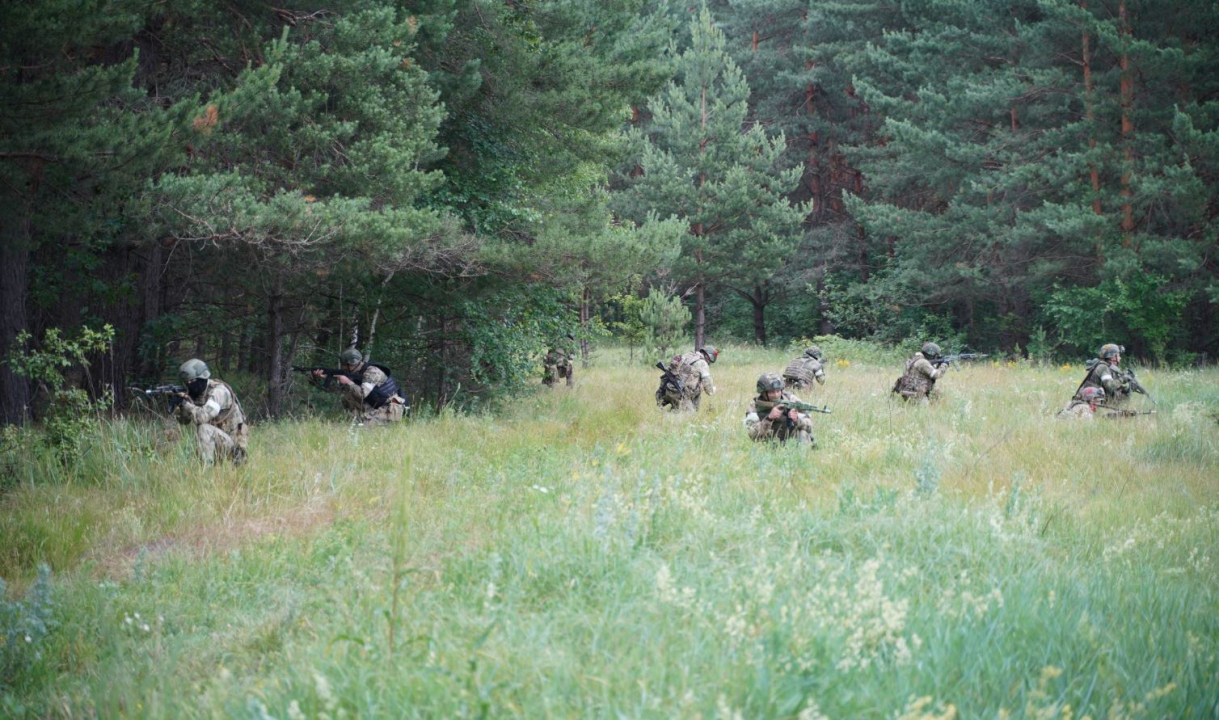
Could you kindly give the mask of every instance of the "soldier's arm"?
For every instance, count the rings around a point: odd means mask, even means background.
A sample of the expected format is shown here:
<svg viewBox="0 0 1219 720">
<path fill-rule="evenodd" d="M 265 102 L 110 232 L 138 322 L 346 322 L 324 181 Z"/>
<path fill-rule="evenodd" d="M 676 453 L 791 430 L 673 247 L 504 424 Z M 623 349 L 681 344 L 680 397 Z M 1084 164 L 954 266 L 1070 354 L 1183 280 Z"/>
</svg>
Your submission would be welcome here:
<svg viewBox="0 0 1219 720">
<path fill-rule="evenodd" d="M 200 406 L 188 401 L 181 403 L 177 408 L 178 419 L 181 424 L 204 424 L 208 423 L 219 415 L 226 403 L 231 403 L 227 389 L 221 386 L 213 389 L 208 401 L 204 405 Z"/>
<path fill-rule="evenodd" d="M 925 358 L 921 358 L 916 361 L 912 367 L 913 370 L 925 376 L 931 380 L 937 380 L 945 373 L 946 366 L 938 368 L 934 366 Z"/>
<path fill-rule="evenodd" d="M 1100 384 L 1110 396 L 1114 396 L 1120 391 L 1124 389 L 1121 374 L 1107 363 L 1102 363 L 1095 371 L 1097 374 L 1097 380 Z"/>
<path fill-rule="evenodd" d="M 386 373 L 375 367 L 369 367 L 364 371 L 362 382 L 358 385 L 353 384 L 350 387 L 356 398 L 362 401 L 374 388 L 384 383 L 387 379 Z"/>
<path fill-rule="evenodd" d="M 708 365 L 705 360 L 697 363 L 697 368 L 700 375 L 702 390 L 709 395 L 713 395 L 716 391 Z"/>
<path fill-rule="evenodd" d="M 822 363 L 819 361 L 814 361 L 813 368 L 814 377 L 819 384 L 824 385 L 825 381 L 825 374 Z"/>
<path fill-rule="evenodd" d="M 767 436 L 771 431 L 772 421 L 764 416 L 759 416 L 756 407 L 756 403 L 751 403 L 748 410 L 745 420 L 745 424 L 750 438 L 755 439 Z"/>
</svg>

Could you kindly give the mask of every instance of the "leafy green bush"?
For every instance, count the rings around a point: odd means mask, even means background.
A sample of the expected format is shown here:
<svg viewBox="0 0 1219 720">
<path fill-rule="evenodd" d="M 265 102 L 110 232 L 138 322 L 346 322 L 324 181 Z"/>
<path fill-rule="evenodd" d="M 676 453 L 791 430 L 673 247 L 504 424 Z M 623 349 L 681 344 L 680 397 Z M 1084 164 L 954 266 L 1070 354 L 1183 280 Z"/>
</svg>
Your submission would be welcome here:
<svg viewBox="0 0 1219 720">
<path fill-rule="evenodd" d="M 40 415 L 44 428 L 44 440 L 59 452 L 60 459 L 67 463 L 78 459 L 98 413 L 113 405 L 113 393 L 109 388 L 99 397 L 93 398 L 83 389 L 70 386 L 65 371 L 77 366 L 87 373 L 89 365 L 88 354 L 107 352 L 114 340 L 114 328 L 107 324 L 99 331 L 84 326 L 75 337 L 65 336 L 59 328 L 48 328 L 39 348 L 30 347 L 32 336 L 24 330 L 16 336 L 14 349 L 4 361 L 14 373 L 32 380 L 46 399 L 45 411 Z"/>
</svg>

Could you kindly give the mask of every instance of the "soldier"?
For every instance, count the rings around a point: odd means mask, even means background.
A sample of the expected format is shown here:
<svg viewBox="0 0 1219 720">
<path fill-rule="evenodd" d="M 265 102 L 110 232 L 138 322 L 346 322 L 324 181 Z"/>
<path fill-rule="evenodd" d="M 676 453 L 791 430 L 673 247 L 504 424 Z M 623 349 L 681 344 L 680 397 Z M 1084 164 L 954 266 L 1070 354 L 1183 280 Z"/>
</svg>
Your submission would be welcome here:
<svg viewBox="0 0 1219 720">
<path fill-rule="evenodd" d="M 1105 390 L 1100 387 L 1089 387 L 1082 390 L 1079 398 L 1074 398 L 1069 402 L 1068 406 L 1059 412 L 1058 417 L 1062 419 L 1069 419 L 1090 420 L 1094 419 L 1096 410 L 1105 398 Z"/>
<path fill-rule="evenodd" d="M 1110 343 L 1102 346 L 1098 353 L 1098 359 L 1088 362 L 1088 373 L 1075 393 L 1074 400 L 1083 400 L 1083 391 L 1089 388 L 1102 388 L 1105 392 L 1105 396 L 1111 399 L 1111 405 L 1117 408 L 1130 399 L 1131 387 L 1124 373 L 1118 368 L 1124 347 Z"/>
<path fill-rule="evenodd" d="M 182 364 L 179 370 L 180 379 L 187 390 L 175 411 L 179 424 L 195 426 L 198 452 L 205 464 L 212 465 L 216 461 L 218 450 L 220 459 L 229 459 L 237 466 L 246 460 L 249 429 L 241 407 L 231 387 L 222 381 L 210 379 L 210 372 L 203 360 L 191 359 Z"/>
<path fill-rule="evenodd" d="M 916 399 L 929 399 L 935 387 L 935 382 L 944 374 L 946 367 L 937 368 L 930 362 L 939 358 L 941 353 L 939 346 L 931 341 L 922 345 L 920 352 L 916 352 L 907 360 L 904 373 L 894 384 L 892 392 L 897 393 L 905 400 Z"/>
<path fill-rule="evenodd" d="M 750 404 L 745 419 L 750 438 L 757 442 L 776 439 L 783 443 L 794 437 L 797 442 L 812 444 L 813 440 L 811 420 L 809 416 L 794 409 L 786 409 L 775 403 L 785 400 L 794 401 L 799 399 L 784 389 L 784 379 L 774 373 L 764 373 L 757 380 L 758 395 Z M 759 414 L 759 405 L 766 411 L 764 415 Z"/>
<path fill-rule="evenodd" d="M 340 369 L 346 374 L 333 376 L 338 381 L 343 406 L 352 412 L 356 421 L 362 424 L 381 425 L 401 421 L 406 410 L 406 400 L 386 368 L 365 362 L 360 351 L 354 348 L 349 348 L 340 353 Z M 312 372 L 315 382 L 319 382 L 325 375 L 321 369 Z"/>
<path fill-rule="evenodd" d="M 814 380 L 819 384 L 823 385 L 825 381 L 824 362 L 821 349 L 815 344 L 805 349 L 803 355 L 791 361 L 783 373 L 783 379 L 787 388 L 799 390 L 813 387 Z"/>
<path fill-rule="evenodd" d="M 662 407 L 668 406 L 680 410 L 698 410 L 702 393 L 713 395 L 716 390 L 708 367 L 718 359 L 718 351 L 715 347 L 709 345 L 673 358 L 669 365 L 670 371 L 682 381 L 683 390 L 679 395 L 670 384 L 663 382 L 656 392 L 656 402 Z"/>
<path fill-rule="evenodd" d="M 552 388 L 559 378 L 564 378 L 567 386 L 571 388 L 574 384 L 574 368 L 573 363 L 574 353 L 565 343 L 555 343 L 548 351 L 543 361 L 544 369 L 543 384 Z M 574 335 L 569 333 L 566 338 L 570 341 L 574 341 Z"/>
</svg>

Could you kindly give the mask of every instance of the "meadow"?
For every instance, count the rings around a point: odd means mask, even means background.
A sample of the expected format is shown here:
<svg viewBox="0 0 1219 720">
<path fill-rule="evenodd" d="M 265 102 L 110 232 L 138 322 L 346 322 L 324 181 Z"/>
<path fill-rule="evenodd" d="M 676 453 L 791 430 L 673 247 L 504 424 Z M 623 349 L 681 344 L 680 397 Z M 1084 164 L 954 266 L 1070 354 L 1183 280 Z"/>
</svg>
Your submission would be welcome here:
<svg viewBox="0 0 1219 720">
<path fill-rule="evenodd" d="M 937 404 L 905 406 L 888 395 L 902 359 L 846 344 L 830 350 L 828 382 L 804 397 L 834 411 L 815 417 L 816 448 L 749 443 L 741 423 L 758 374 L 786 364 L 784 352 L 728 347 L 712 370 L 719 389 L 695 415 L 664 414 L 652 404 L 658 372 L 626 362 L 625 350 L 601 350 L 573 388 L 544 389 L 482 414 L 443 413 L 390 428 L 354 428 L 336 418 L 290 420 L 254 426 L 248 466 L 201 468 L 172 426 L 144 418 L 107 422 L 77 465 L 67 470 L 30 443 L 6 446 L 0 502 L 0 576 L 7 582 L 0 608 L 0 712 L 5 717 L 304 718 L 408 717 L 847 718 L 1212 718 L 1219 713 L 1219 369 L 1139 372 L 1158 402 L 1157 415 L 1082 424 L 1054 419 L 1084 374 L 1082 368 L 982 361 L 947 375 Z"/>
</svg>

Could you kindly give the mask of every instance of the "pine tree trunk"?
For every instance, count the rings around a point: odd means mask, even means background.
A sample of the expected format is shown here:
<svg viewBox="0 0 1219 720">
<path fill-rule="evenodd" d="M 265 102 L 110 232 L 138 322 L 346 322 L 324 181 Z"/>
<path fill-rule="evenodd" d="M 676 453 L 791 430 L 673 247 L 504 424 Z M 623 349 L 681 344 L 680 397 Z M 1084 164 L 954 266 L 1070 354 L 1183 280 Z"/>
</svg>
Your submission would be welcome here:
<svg viewBox="0 0 1219 720">
<path fill-rule="evenodd" d="M 16 217 L 10 216 L 0 223 L 4 227 L 0 232 L 0 359 L 12 351 L 15 335 L 29 327 L 26 313 L 27 277 L 30 247 L 30 231 L 28 203 L 22 198 L 19 202 L 22 212 Z M 5 366 L 0 366 L 0 424 L 21 424 L 29 417 L 30 389 L 28 380 L 13 373 Z"/>
<path fill-rule="evenodd" d="M 278 417 L 284 408 L 285 392 L 283 360 L 283 303 L 282 284 L 277 283 L 268 303 L 268 334 L 267 338 L 268 384 L 268 413 L 273 417 Z"/>
<path fill-rule="evenodd" d="M 695 338 L 695 347 L 699 348 L 703 347 L 705 334 L 705 296 L 704 277 L 701 270 L 702 258 L 701 250 L 696 252 L 696 262 L 700 265 L 700 270 L 697 276 L 696 295 Z"/>
<path fill-rule="evenodd" d="M 1131 32 L 1125 0 L 1119 0 L 1119 31 L 1123 38 L 1121 55 L 1119 64 L 1121 72 L 1120 85 L 1121 119 L 1121 135 L 1124 148 L 1125 166 L 1121 175 L 1122 215 L 1121 227 L 1123 235 L 1123 247 L 1131 247 L 1134 227 L 1132 199 L 1133 193 L 1130 185 L 1134 159 L 1133 152 L 1134 130 L 1132 115 L 1134 96 L 1133 79 L 1129 59 L 1129 39 Z"/>
<path fill-rule="evenodd" d="M 768 301 L 764 287 L 760 284 L 755 284 L 751 301 L 753 308 L 753 319 L 754 325 L 755 341 L 765 347 L 767 343 L 767 337 L 765 323 L 765 308 Z"/>
<path fill-rule="evenodd" d="M 579 313 L 579 318 L 582 331 L 582 336 L 579 342 L 581 357 L 582 367 L 587 368 L 589 364 L 589 353 L 588 328 L 591 317 L 591 292 L 590 288 L 586 286 L 582 292 Z"/>
<path fill-rule="evenodd" d="M 1082 34 L 1082 63 L 1084 86 L 1085 115 L 1089 134 L 1088 140 L 1089 150 L 1094 152 L 1097 144 L 1095 133 L 1095 119 L 1090 41 L 1090 36 L 1086 28 Z M 1091 159 L 1088 164 L 1092 191 L 1093 195 L 1092 206 L 1093 211 L 1097 216 L 1102 214 L 1100 194 L 1099 173 L 1095 160 Z M 1097 248 L 1098 262 L 1103 262 L 1102 249 L 1099 243 Z M 1083 10 L 1087 10 L 1087 0 L 1081 0 L 1080 6 Z"/>
</svg>

